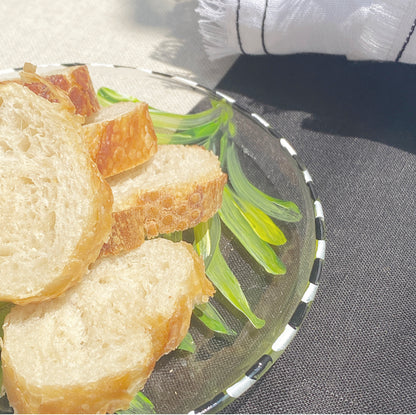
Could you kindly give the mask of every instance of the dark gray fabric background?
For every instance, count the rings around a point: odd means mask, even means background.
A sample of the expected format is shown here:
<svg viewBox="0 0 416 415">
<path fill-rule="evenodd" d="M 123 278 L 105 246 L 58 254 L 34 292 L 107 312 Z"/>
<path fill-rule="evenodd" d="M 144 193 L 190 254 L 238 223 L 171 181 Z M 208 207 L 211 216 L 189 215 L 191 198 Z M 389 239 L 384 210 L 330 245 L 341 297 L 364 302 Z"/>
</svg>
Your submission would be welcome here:
<svg viewBox="0 0 416 415">
<path fill-rule="evenodd" d="M 241 103 L 262 116 L 290 142 L 308 167 L 324 208 L 327 236 L 326 262 L 316 299 L 298 334 L 280 359 L 248 392 L 223 411 L 231 413 L 416 413 L 416 300 L 415 277 L 416 271 L 415 248 L 416 220 L 415 186 L 416 178 L 416 66 L 392 63 L 350 62 L 341 57 L 314 55 L 293 55 L 295 56 L 241 57 L 217 88 L 235 98 Z"/>
</svg>

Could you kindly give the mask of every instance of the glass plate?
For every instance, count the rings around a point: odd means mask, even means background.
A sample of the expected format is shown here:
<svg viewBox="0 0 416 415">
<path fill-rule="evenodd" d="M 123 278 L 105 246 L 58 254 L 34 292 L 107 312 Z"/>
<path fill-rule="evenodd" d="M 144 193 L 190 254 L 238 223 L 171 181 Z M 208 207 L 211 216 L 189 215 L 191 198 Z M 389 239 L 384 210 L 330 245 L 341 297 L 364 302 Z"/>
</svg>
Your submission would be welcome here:
<svg viewBox="0 0 416 415">
<path fill-rule="evenodd" d="M 277 223 L 286 235 L 287 243 L 276 250 L 287 268 L 286 275 L 273 276 L 265 272 L 251 257 L 227 229 L 223 227 L 220 247 L 227 263 L 237 277 L 253 311 L 266 322 L 263 328 L 255 329 L 248 320 L 238 314 L 217 294 L 212 301 L 237 335 L 230 336 L 214 334 L 200 324 L 197 319 L 192 319 L 190 331 L 197 347 L 194 353 L 177 350 L 161 358 L 143 390 L 144 394 L 153 402 L 157 413 L 193 413 L 218 412 L 252 386 L 270 367 L 283 352 L 297 332 L 315 297 L 325 255 L 324 214 L 310 174 L 287 139 L 281 137 L 264 119 L 241 106 L 232 99 L 219 91 L 212 91 L 192 81 L 176 76 L 130 67 L 100 64 L 88 64 L 95 89 L 105 86 L 127 95 L 136 97 L 153 107 L 169 112 L 187 114 L 210 108 L 212 101 L 225 101 L 232 109 L 235 132 L 233 139 L 240 151 L 241 164 L 245 173 L 252 183 L 267 194 L 296 203 L 302 214 L 302 219 L 295 223 Z M 38 73 L 46 72 L 75 64 L 38 66 Z M 21 68 L 0 70 L 1 78 L 13 78 Z"/>
</svg>

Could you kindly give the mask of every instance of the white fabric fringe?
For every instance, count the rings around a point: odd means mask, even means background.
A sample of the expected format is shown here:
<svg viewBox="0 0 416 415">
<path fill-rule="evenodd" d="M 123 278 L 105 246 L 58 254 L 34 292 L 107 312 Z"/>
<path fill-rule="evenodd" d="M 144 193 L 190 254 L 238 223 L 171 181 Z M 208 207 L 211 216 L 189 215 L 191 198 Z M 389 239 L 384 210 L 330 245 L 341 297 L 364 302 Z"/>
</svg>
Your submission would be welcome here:
<svg viewBox="0 0 416 415">
<path fill-rule="evenodd" d="M 220 0 L 204 0 L 199 2 L 199 6 L 196 10 L 201 17 L 199 24 L 200 31 L 203 37 L 204 45 L 208 55 L 211 59 L 215 59 L 236 54 L 236 39 L 233 39 L 229 26 L 227 23 L 229 15 L 233 12 L 231 5 L 224 1 Z"/>
<path fill-rule="evenodd" d="M 337 0 L 199 0 L 196 12 L 200 15 L 199 26 L 207 54 L 213 60 L 230 55 L 253 54 L 327 53 L 344 55 L 353 60 L 383 60 L 416 63 L 416 32 L 413 37 L 416 21 L 416 0 L 351 0 L 347 1 Z"/>
</svg>

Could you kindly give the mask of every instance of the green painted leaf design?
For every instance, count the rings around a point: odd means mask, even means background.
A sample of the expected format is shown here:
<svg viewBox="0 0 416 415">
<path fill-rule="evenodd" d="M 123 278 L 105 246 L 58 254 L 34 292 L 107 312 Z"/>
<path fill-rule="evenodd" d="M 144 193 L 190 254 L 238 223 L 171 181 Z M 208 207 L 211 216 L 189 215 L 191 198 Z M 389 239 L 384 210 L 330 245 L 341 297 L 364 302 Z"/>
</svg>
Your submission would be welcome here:
<svg viewBox="0 0 416 415">
<path fill-rule="evenodd" d="M 217 333 L 229 335 L 236 335 L 236 332 L 229 327 L 221 315 L 211 302 L 206 303 L 195 306 L 194 311 L 194 315 L 207 327 L 213 331 Z"/>
<path fill-rule="evenodd" d="M 228 265 L 220 251 L 219 247 L 217 247 L 214 252 L 208 267 L 206 269 L 206 273 L 208 277 L 214 285 L 231 304 L 245 315 L 255 327 L 259 329 L 263 327 L 265 323 L 265 321 L 257 317 L 252 311 L 237 279 Z"/>
<path fill-rule="evenodd" d="M 183 237 L 183 232 L 181 231 L 177 231 L 170 233 L 161 235 L 163 238 L 176 242 L 182 241 Z"/>
<path fill-rule="evenodd" d="M 194 227 L 194 247 L 198 254 L 202 256 L 206 269 L 209 265 L 214 253 L 218 248 L 221 235 L 221 222 L 218 213 L 206 222 L 201 223 Z M 195 306 L 193 313 L 199 320 L 211 330 L 218 333 L 230 335 L 236 334 L 233 330 L 228 327 L 223 318 L 213 305 L 210 302 Z"/>
<path fill-rule="evenodd" d="M 156 413 L 155 408 L 153 404 L 142 392 L 138 392 L 135 397 L 131 402 L 129 408 L 125 410 L 121 410 L 116 412 L 118 414 L 152 414 Z"/>
<path fill-rule="evenodd" d="M 178 143 L 191 144 L 214 134 L 218 129 L 220 125 L 226 123 L 230 115 L 230 108 L 220 101 L 211 101 L 212 107 L 207 110 L 192 114 L 178 114 L 161 111 L 149 106 L 149 112 L 151 116 L 153 124 L 159 139 L 165 143 Z M 141 102 L 136 98 L 123 95 L 109 88 L 102 87 L 96 92 L 101 106 L 107 106 L 119 102 Z"/>
<path fill-rule="evenodd" d="M 279 275 L 283 274 L 287 271 L 285 266 L 270 245 L 260 238 L 248 222 L 234 198 L 234 194 L 228 186 L 224 186 L 223 199 L 222 205 L 219 211 L 219 215 L 224 223 L 237 238 L 245 248 L 250 255 L 270 274 Z"/>
<path fill-rule="evenodd" d="M 210 123 L 202 128 L 195 128 L 187 130 L 177 132 L 173 133 L 170 132 L 166 133 L 159 131 L 156 126 L 155 130 L 159 144 L 187 144 L 187 145 L 200 143 L 200 142 L 209 138 L 219 130 L 220 126 L 214 123 Z"/>
<path fill-rule="evenodd" d="M 194 247 L 197 253 L 202 256 L 206 267 L 208 267 L 214 253 L 218 246 L 221 234 L 221 223 L 218 214 L 216 214 L 206 222 L 202 222 L 193 228 L 194 234 Z"/>
<path fill-rule="evenodd" d="M 4 302 L 0 302 L 0 337 L 3 337 L 3 325 L 5 318 L 10 311 L 13 306 L 13 304 L 12 303 Z"/>
<path fill-rule="evenodd" d="M 287 239 L 281 229 L 275 224 L 271 218 L 260 209 L 244 198 L 237 196 L 234 192 L 233 197 L 241 212 L 253 230 L 261 239 L 270 244 L 275 245 L 282 245 L 286 243 Z"/>
<path fill-rule="evenodd" d="M 178 347 L 178 349 L 190 352 L 190 353 L 194 353 L 196 349 L 196 346 L 193 339 L 191 334 L 188 332 L 185 337 L 182 341 Z"/>
<path fill-rule="evenodd" d="M 140 102 L 138 99 L 130 96 L 126 96 L 119 93 L 114 90 L 111 89 L 106 87 L 102 87 L 98 89 L 97 94 L 98 99 L 99 103 L 102 107 L 108 106 L 114 103 L 120 102 L 124 102 L 128 101 L 133 102 Z"/>
<path fill-rule="evenodd" d="M 233 188 L 238 195 L 246 199 L 270 216 L 276 219 L 288 222 L 296 222 L 300 220 L 302 216 L 296 204 L 290 201 L 281 200 L 268 195 L 261 191 L 250 182 L 245 175 L 242 169 L 234 143 L 231 143 L 227 150 L 227 158 L 226 163 L 230 181 Z"/>
</svg>

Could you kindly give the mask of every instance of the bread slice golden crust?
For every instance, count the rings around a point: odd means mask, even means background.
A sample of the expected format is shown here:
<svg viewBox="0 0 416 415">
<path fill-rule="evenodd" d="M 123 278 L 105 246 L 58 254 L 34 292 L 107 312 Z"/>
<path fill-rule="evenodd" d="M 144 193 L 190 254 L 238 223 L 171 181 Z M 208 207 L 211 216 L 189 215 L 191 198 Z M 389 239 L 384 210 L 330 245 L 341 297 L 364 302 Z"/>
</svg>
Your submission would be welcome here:
<svg viewBox="0 0 416 415">
<path fill-rule="evenodd" d="M 57 86 L 67 93 L 76 109 L 77 114 L 85 116 L 89 116 L 100 109 L 100 106 L 98 100 L 88 68 L 86 65 L 79 65 L 77 66 L 72 66 L 58 72 L 45 75 L 45 78 L 54 85 Z"/>
<path fill-rule="evenodd" d="M 28 88 L 37 95 L 53 103 L 59 103 L 62 109 L 66 110 L 72 114 L 76 114 L 76 108 L 68 96 L 67 93 L 51 83 L 43 77 L 35 73 L 35 67 L 30 64 L 25 64 L 23 71 L 19 74 L 21 78 L 1 81 L 0 84 L 17 83 Z M 83 123 L 84 118 L 80 118 Z M 25 69 L 27 68 L 31 70 L 31 71 Z"/>
<path fill-rule="evenodd" d="M 77 66 L 68 68 L 62 72 L 42 76 L 36 73 L 36 66 L 26 63 L 19 79 L 5 81 L 5 83 L 14 82 L 24 85 L 38 95 L 52 102 L 61 104 L 65 109 L 82 117 L 83 126 L 82 130 L 90 155 L 97 165 L 99 170 L 104 177 L 108 177 L 137 166 L 148 160 L 157 150 L 157 139 L 149 112 L 147 103 L 120 102 L 104 108 L 100 108 L 87 66 Z"/>
<path fill-rule="evenodd" d="M 44 75 L 36 74 L 36 65 L 25 63 L 19 79 L 13 79 L 1 82 L 8 83 L 12 82 L 21 84 L 29 88 L 36 94 L 52 102 L 57 102 L 63 104 L 68 111 L 72 112 L 84 117 L 89 116 L 100 109 L 98 99 L 89 72 L 88 67 L 84 65 L 76 66 L 72 66 L 56 72 Z"/>
<path fill-rule="evenodd" d="M 24 69 L 20 74 L 21 79 L 13 82 L 22 83 L 38 95 L 52 102 L 61 103 L 68 111 L 85 117 L 82 130 L 90 155 L 97 165 L 99 170 L 104 177 L 108 177 L 134 167 L 148 160 L 157 150 L 157 139 L 148 109 L 147 103 L 120 102 L 104 108 L 100 108 L 87 66 L 75 66 L 58 73 L 41 76 L 35 73 L 36 67 L 26 63 Z"/>
<path fill-rule="evenodd" d="M 142 209 L 136 209 L 132 208 L 124 211 L 113 212 L 113 227 L 109 239 L 103 245 L 100 252 L 100 256 L 115 255 L 121 252 L 128 251 L 138 247 L 145 241 L 145 236 L 144 221 Z"/>
<path fill-rule="evenodd" d="M 157 153 L 145 164 L 108 179 L 114 195 L 114 222 L 110 239 L 101 255 L 115 254 L 127 250 L 143 242 L 139 237 L 132 241 L 130 235 L 137 233 L 141 236 L 144 226 L 144 238 L 151 238 L 164 234 L 189 229 L 201 222 L 205 222 L 215 214 L 221 206 L 223 189 L 228 177 L 222 172 L 217 157 L 212 153 L 199 146 L 169 145 L 160 145 Z M 130 233 L 126 233 L 125 229 L 129 229 Z"/>
<path fill-rule="evenodd" d="M 102 246 L 109 236 L 112 224 L 112 192 L 88 154 L 82 138 L 79 118 L 69 113 L 59 104 L 52 103 L 38 96 L 26 88 L 16 83 L 0 84 L 0 188 L 4 197 L 1 202 L 0 229 L 0 244 L 1 248 L 0 265 L 0 300 L 21 304 L 42 301 L 57 296 L 79 280 L 99 254 Z"/>
<path fill-rule="evenodd" d="M 59 385 L 54 385 L 42 387 L 28 383 L 24 377 L 17 374 L 8 363 L 9 356 L 7 350 L 2 355 L 4 384 L 9 402 L 17 413 L 50 414 L 113 413 L 118 410 L 127 408 L 134 396 L 131 390 L 131 385 L 135 385 L 134 390 L 136 392 L 144 387 L 145 382 L 150 375 L 157 361 L 151 355 L 147 356 L 148 361 L 137 369 L 121 374 L 104 378 L 98 381 L 84 384 L 63 387 Z"/>
<path fill-rule="evenodd" d="M 98 111 L 86 119 L 86 122 L 83 127 L 83 133 L 91 156 L 96 163 L 100 171 L 105 178 L 137 166 L 148 160 L 157 150 L 157 139 L 148 109 L 148 105 L 144 103 L 120 102 L 104 108 Z"/>
<path fill-rule="evenodd" d="M 42 97 L 53 103 L 60 103 L 63 108 L 74 114 L 77 113 L 75 106 L 69 97 L 68 94 L 45 78 L 35 73 L 36 67 L 33 65 L 26 63 L 21 73 L 20 71 L 20 79 L 21 83 L 37 95 Z"/>
<path fill-rule="evenodd" d="M 36 305 L 15 306 L 5 319 L 2 358 L 4 386 L 11 405 L 18 413 L 110 413 L 128 406 L 135 394 L 143 387 L 157 360 L 164 354 L 176 348 L 184 337 L 189 327 L 192 311 L 195 304 L 207 301 L 215 290 L 205 275 L 203 262 L 191 245 L 184 242 L 176 243 L 160 238 L 145 242 L 140 248 L 118 256 L 102 258 L 93 265 L 81 282 L 54 300 Z"/>
</svg>

